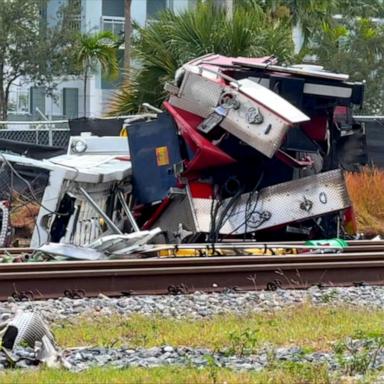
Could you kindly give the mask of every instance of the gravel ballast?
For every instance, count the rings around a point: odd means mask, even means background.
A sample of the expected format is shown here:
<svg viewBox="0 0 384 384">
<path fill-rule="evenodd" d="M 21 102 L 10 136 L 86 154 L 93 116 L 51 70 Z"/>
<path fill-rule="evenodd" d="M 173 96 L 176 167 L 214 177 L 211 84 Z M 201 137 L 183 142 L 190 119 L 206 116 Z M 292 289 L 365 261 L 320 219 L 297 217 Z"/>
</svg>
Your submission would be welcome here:
<svg viewBox="0 0 384 384">
<path fill-rule="evenodd" d="M 38 301 L 16 302 L 12 299 L 7 302 L 0 303 L 0 314 L 7 316 L 13 313 L 18 309 L 32 311 L 39 311 L 44 318 L 49 321 L 63 320 L 67 318 L 96 312 L 102 315 L 108 316 L 115 313 L 129 316 L 130 314 L 157 315 L 179 319 L 187 318 L 203 318 L 225 313 L 241 314 L 282 309 L 286 307 L 304 303 L 311 303 L 315 305 L 332 304 L 336 305 L 343 304 L 380 308 L 384 308 L 384 287 L 361 286 L 363 287 L 339 288 L 322 288 L 314 287 L 307 290 L 287 290 L 246 292 L 242 293 L 238 292 L 214 293 L 209 294 L 198 292 L 192 294 L 182 295 L 135 296 L 116 298 L 109 298 L 103 295 L 96 298 L 71 299 L 65 298 Z"/>
<path fill-rule="evenodd" d="M 94 316 L 95 312 L 103 316 L 118 314 L 126 316 L 134 314 L 163 316 L 179 319 L 187 318 L 198 319 L 206 318 L 225 313 L 244 315 L 254 312 L 263 312 L 282 309 L 304 303 L 309 303 L 317 306 L 330 305 L 348 305 L 381 309 L 384 305 L 384 287 L 361 286 L 348 288 L 324 288 L 314 287 L 307 290 L 288 290 L 245 292 L 206 293 L 196 292 L 188 295 L 146 296 L 135 296 L 116 298 L 109 298 L 103 295 L 96 298 L 69 299 L 65 298 L 50 300 L 19 302 L 12 300 L 0 303 L 0 322 L 9 319 L 19 310 L 39 312 L 49 323 L 89 315 Z M 286 362 L 325 364 L 331 372 L 342 372 L 346 368 L 340 365 L 340 356 L 331 351 L 320 351 L 307 353 L 298 346 L 281 347 L 265 346 L 252 355 L 237 355 L 230 351 L 213 351 L 204 348 L 178 347 L 164 345 L 150 348 L 115 348 L 95 347 L 83 348 L 65 351 L 64 356 L 73 371 L 81 371 L 93 367 L 105 367 L 110 366 L 118 368 L 137 367 L 154 367 L 174 365 L 193 367 L 219 367 L 249 371 L 259 371 L 270 366 L 271 362 L 277 363 Z M 37 365 L 32 349 L 16 347 L 15 356 L 19 359 L 15 366 L 19 368 L 32 368 Z M 373 347 L 372 351 L 376 355 L 371 368 L 375 369 L 384 368 L 384 350 Z M 0 372 L 10 367 L 4 353 L 0 352 Z M 355 340 L 353 345 L 364 349 L 365 340 Z M 345 361 L 354 358 L 347 353 Z"/>
</svg>

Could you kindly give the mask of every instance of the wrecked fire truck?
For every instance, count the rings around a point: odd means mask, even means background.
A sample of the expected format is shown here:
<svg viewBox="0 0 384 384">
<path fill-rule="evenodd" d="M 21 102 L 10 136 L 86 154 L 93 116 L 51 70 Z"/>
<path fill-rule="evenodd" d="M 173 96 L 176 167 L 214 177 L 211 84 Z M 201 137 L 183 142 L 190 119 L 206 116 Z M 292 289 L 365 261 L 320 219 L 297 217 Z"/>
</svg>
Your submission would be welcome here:
<svg viewBox="0 0 384 384">
<path fill-rule="evenodd" d="M 7 153 L 1 154 L 2 223 L 0 241 L 4 245 L 9 245 L 12 238 L 12 210 L 16 208 L 14 201 L 18 199 L 38 207 L 33 228 L 31 247 L 38 247 L 48 242 L 88 247 L 97 253 L 111 246 L 121 253 L 131 250 L 132 246 L 150 241 L 158 244 L 177 243 L 213 243 L 234 239 L 243 241 L 323 238 L 352 235 L 355 229 L 352 209 L 341 168 L 361 162 L 362 144 L 363 128 L 352 119 L 352 107 L 362 105 L 364 87 L 362 83 L 348 82 L 348 75 L 329 72 L 315 65 L 279 66 L 275 57 L 251 58 L 233 58 L 210 54 L 186 63 L 177 71 L 174 82 L 165 85 L 169 96 L 163 104 L 163 110 L 151 115 L 135 116 L 125 122 L 126 137 L 100 137 L 85 135 L 71 138 L 67 154 L 43 160 L 35 160 Z"/>
</svg>

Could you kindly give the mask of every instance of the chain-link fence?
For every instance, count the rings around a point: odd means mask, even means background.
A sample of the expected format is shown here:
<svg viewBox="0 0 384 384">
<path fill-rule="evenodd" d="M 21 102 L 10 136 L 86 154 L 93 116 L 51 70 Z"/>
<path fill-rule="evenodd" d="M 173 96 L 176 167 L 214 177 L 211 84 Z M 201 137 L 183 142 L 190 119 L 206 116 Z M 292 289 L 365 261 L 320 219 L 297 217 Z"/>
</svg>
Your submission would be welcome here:
<svg viewBox="0 0 384 384">
<path fill-rule="evenodd" d="M 0 123 L 0 139 L 12 140 L 18 142 L 36 144 L 53 146 L 54 147 L 66 147 L 68 144 L 70 136 L 68 121 L 64 120 L 54 122 L 44 122 L 46 121 L 38 122 L 14 122 Z"/>
<path fill-rule="evenodd" d="M 47 145 L 58 147 L 65 147 L 68 145 L 70 134 L 69 130 L 53 129 L 48 131 L 46 130 L 0 130 L 0 139 L 4 139 L 16 141 L 26 143 L 36 144 Z"/>
</svg>

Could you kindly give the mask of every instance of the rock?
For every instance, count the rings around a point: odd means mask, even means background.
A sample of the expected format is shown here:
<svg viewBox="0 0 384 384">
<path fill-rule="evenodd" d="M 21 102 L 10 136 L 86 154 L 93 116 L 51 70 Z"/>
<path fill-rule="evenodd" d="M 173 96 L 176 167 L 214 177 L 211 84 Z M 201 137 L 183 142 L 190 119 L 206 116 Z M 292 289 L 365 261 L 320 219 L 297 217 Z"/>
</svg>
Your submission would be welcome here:
<svg viewBox="0 0 384 384">
<path fill-rule="evenodd" d="M 157 357 L 161 355 L 162 353 L 162 348 L 158 347 L 153 347 L 149 349 L 148 350 L 147 352 L 148 356 L 153 357 Z"/>
</svg>

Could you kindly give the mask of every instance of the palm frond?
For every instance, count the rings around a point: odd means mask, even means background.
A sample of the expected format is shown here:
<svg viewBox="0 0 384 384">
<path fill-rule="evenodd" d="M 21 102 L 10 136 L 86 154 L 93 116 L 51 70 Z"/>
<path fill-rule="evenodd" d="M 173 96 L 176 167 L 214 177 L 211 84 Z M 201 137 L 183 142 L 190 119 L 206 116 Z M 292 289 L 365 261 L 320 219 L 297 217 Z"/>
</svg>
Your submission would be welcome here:
<svg viewBox="0 0 384 384">
<path fill-rule="evenodd" d="M 268 13 L 263 10 L 259 3 L 255 0 L 235 7 L 232 19 L 228 20 L 224 10 L 215 6 L 211 1 L 205 2 L 199 2 L 195 8 L 178 14 L 168 10 L 161 12 L 156 19 L 149 22 L 143 28 L 135 24 L 136 34 L 133 40 L 132 54 L 140 64 L 139 69 L 132 72 L 126 78 L 121 89 L 114 96 L 110 104 L 110 114 L 116 114 L 137 112 L 141 102 L 148 102 L 159 107 L 165 96 L 164 83 L 173 79 L 176 69 L 191 59 L 211 52 L 231 56 L 252 56 L 272 54 L 278 57 L 284 62 L 289 62 L 293 55 L 293 44 L 290 24 L 281 20 L 272 19 Z"/>
</svg>

